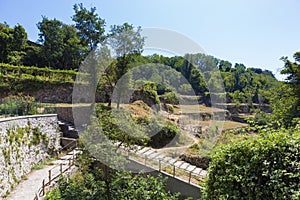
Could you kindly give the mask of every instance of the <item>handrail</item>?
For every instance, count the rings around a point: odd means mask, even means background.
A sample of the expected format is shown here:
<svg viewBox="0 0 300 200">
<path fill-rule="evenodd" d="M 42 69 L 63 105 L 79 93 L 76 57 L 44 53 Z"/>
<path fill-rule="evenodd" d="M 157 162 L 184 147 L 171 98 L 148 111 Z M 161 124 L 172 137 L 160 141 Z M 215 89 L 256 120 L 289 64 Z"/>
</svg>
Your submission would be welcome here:
<svg viewBox="0 0 300 200">
<path fill-rule="evenodd" d="M 46 191 L 47 188 L 51 187 L 51 183 L 57 181 L 57 179 L 70 169 L 71 169 L 72 166 L 74 166 L 75 162 L 74 162 L 77 157 L 73 149 L 73 156 L 68 159 L 68 165 L 64 170 L 63 167 L 64 166 L 61 162 L 59 166 L 55 166 L 48 171 L 48 179 L 43 179 L 42 184 L 42 186 L 35 192 L 35 196 L 34 200 L 39 200 L 40 198 L 45 196 L 47 192 Z M 56 174 L 55 172 L 56 170 Z M 58 171 L 58 175 L 57 173 Z"/>
<path fill-rule="evenodd" d="M 195 185 L 199 187 L 199 183 L 204 181 L 204 174 L 201 178 L 201 172 L 206 170 L 204 170 L 200 171 L 198 175 L 192 171 L 186 170 L 188 169 L 183 169 L 161 159 L 156 160 L 154 159 L 150 159 L 146 156 L 148 155 L 143 155 L 143 156 L 136 153 L 119 148 L 118 151 L 128 158 L 129 159 L 134 161 L 145 166 L 167 174 L 183 181 L 184 181 L 189 184 Z M 200 188 L 203 189 L 201 186 Z"/>
<path fill-rule="evenodd" d="M 67 144 L 67 145 L 63 147 L 59 150 L 60 152 L 64 150 L 67 150 L 68 148 L 69 147 L 73 145 L 74 145 L 75 142 L 75 148 L 73 149 L 77 148 L 78 143 L 78 139 L 73 138 L 61 137 L 59 138 L 62 139 L 63 139 L 71 141 L 71 142 Z"/>
</svg>

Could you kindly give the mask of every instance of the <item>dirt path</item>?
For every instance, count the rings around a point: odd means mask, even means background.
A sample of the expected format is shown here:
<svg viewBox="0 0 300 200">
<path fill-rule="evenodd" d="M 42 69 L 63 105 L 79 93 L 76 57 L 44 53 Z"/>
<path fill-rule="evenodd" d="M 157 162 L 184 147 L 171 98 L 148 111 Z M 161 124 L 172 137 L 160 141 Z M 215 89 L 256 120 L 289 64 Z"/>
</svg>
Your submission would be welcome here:
<svg viewBox="0 0 300 200">
<path fill-rule="evenodd" d="M 193 142 L 183 146 L 173 147 L 165 147 L 161 149 L 156 149 L 157 152 L 164 153 L 172 151 L 174 151 L 178 153 L 180 152 L 184 153 L 187 149 L 193 145 L 198 143 L 198 139 L 191 133 L 189 131 L 183 130 L 181 128 L 181 132 L 182 130 Z"/>
</svg>

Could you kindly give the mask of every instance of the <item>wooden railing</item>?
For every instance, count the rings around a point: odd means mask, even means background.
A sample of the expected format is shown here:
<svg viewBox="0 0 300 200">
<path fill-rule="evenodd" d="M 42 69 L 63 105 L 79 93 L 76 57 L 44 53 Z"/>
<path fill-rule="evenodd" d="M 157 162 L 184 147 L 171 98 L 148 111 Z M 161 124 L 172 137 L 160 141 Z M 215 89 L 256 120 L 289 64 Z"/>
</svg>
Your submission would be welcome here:
<svg viewBox="0 0 300 200">
<path fill-rule="evenodd" d="M 199 183 L 204 181 L 204 178 L 206 174 L 206 170 L 203 170 L 198 173 L 197 174 L 192 171 L 188 171 L 187 169 L 183 169 L 163 160 L 164 159 L 154 159 L 150 158 L 146 155 L 140 155 L 136 153 L 122 149 L 117 150 L 129 159 L 147 167 L 151 168 L 160 172 L 162 172 L 181 180 L 187 182 L 187 183 L 199 186 Z M 202 176 L 200 174 L 203 172 Z"/>
<path fill-rule="evenodd" d="M 39 200 L 43 198 L 46 194 L 48 192 L 53 188 L 61 176 L 71 169 L 74 165 L 75 163 L 75 159 L 77 158 L 77 154 L 75 154 L 75 150 L 73 150 L 73 155 L 69 155 L 71 156 L 67 159 L 65 164 L 61 163 L 59 165 L 55 166 L 49 170 L 48 171 L 48 177 L 42 180 L 41 187 L 35 192 L 35 196 L 34 200 Z M 77 139 L 76 141 L 74 139 L 74 143 L 75 141 L 77 146 Z M 60 150 L 66 149 L 66 148 L 68 145 L 62 149 Z"/>
</svg>

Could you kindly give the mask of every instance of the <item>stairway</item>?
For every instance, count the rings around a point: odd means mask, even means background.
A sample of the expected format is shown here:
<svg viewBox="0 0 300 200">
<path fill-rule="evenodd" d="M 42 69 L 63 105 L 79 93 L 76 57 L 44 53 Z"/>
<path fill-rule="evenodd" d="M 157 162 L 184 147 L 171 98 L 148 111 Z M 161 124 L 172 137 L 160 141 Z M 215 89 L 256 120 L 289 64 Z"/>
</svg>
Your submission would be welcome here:
<svg viewBox="0 0 300 200">
<path fill-rule="evenodd" d="M 62 149 L 66 149 L 71 150 L 69 149 L 74 149 L 77 147 L 79 135 L 78 132 L 74 126 L 74 125 L 69 122 L 62 120 L 58 120 L 58 124 L 60 129 L 62 133 L 61 142 Z"/>
</svg>

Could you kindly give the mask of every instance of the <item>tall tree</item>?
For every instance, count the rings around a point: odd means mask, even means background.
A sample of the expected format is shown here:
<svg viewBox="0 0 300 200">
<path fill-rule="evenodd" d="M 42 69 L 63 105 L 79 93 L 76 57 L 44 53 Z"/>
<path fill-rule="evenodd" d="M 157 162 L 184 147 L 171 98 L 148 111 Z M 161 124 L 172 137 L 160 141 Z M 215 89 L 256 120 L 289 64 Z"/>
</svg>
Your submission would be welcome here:
<svg viewBox="0 0 300 200">
<path fill-rule="evenodd" d="M 42 52 L 42 57 L 45 59 L 46 63 L 44 63 L 50 67 L 58 68 L 61 64 L 60 61 L 62 57 L 64 45 L 63 43 L 64 39 L 64 33 L 62 27 L 63 27 L 63 23 L 56 19 L 50 20 L 46 17 L 44 15 L 42 21 L 37 24 L 38 28 L 40 31 L 39 35 L 39 39 L 38 41 L 43 45 Z"/>
<path fill-rule="evenodd" d="M 105 37 L 104 33 L 105 21 L 99 17 L 97 13 L 96 14 L 96 9 L 97 8 L 93 7 L 89 10 L 84 7 L 82 3 L 78 4 L 74 4 L 73 8 L 75 12 L 76 13 L 72 16 L 72 20 L 75 22 L 75 26 L 78 31 L 78 35 L 80 36 L 81 42 L 84 47 L 86 47 L 86 53 L 96 48 L 99 43 L 104 41 Z"/>
<path fill-rule="evenodd" d="M 288 75 L 286 84 L 281 87 L 276 89 L 276 92 L 274 92 L 274 95 L 271 100 L 271 104 L 273 111 L 273 115 L 274 121 L 276 121 L 279 126 L 286 126 L 286 127 L 295 125 L 299 120 L 300 116 L 300 52 L 296 52 L 294 55 L 295 62 L 291 62 L 287 57 L 282 57 L 281 59 L 284 63 L 284 68 L 280 73 Z"/>
<path fill-rule="evenodd" d="M 17 51 L 23 51 L 27 45 L 27 34 L 23 26 L 22 26 L 18 24 L 14 27 L 13 36 L 13 49 Z"/>
<path fill-rule="evenodd" d="M 42 21 L 38 23 L 38 27 L 40 31 L 39 36 L 39 41 L 42 45 L 41 51 L 42 57 L 44 61 L 44 65 L 48 65 L 49 67 L 63 69 L 73 69 L 78 67 L 82 59 L 83 48 L 80 42 L 79 36 L 77 35 L 75 27 L 67 25 L 56 19 L 50 20 L 44 16 Z"/>
<path fill-rule="evenodd" d="M 286 57 L 282 57 L 281 59 L 284 63 L 284 68 L 281 72 L 281 74 L 285 74 L 288 75 L 287 80 L 290 83 L 294 85 L 299 89 L 300 85 L 300 52 L 296 52 L 293 57 L 294 57 L 295 61 L 296 62 L 292 62 Z"/>
<path fill-rule="evenodd" d="M 109 41 L 108 39 L 110 45 L 113 49 L 116 55 L 117 61 L 115 67 L 115 72 L 114 83 L 121 79 L 122 76 L 128 72 L 131 66 L 130 64 L 133 57 L 141 54 L 143 50 L 144 39 L 141 35 L 141 27 L 138 27 L 136 31 L 133 26 L 127 23 L 122 24 L 124 25 L 116 25 L 112 26 L 109 36 Z M 129 89 L 129 84 L 124 83 L 122 84 L 118 84 L 119 88 L 114 88 L 118 90 L 117 95 L 117 106 L 119 109 L 120 99 L 123 92 Z M 130 76 L 126 76 L 126 79 L 122 79 L 122 81 L 130 81 Z M 121 88 L 123 86 L 128 88 Z"/>
</svg>

